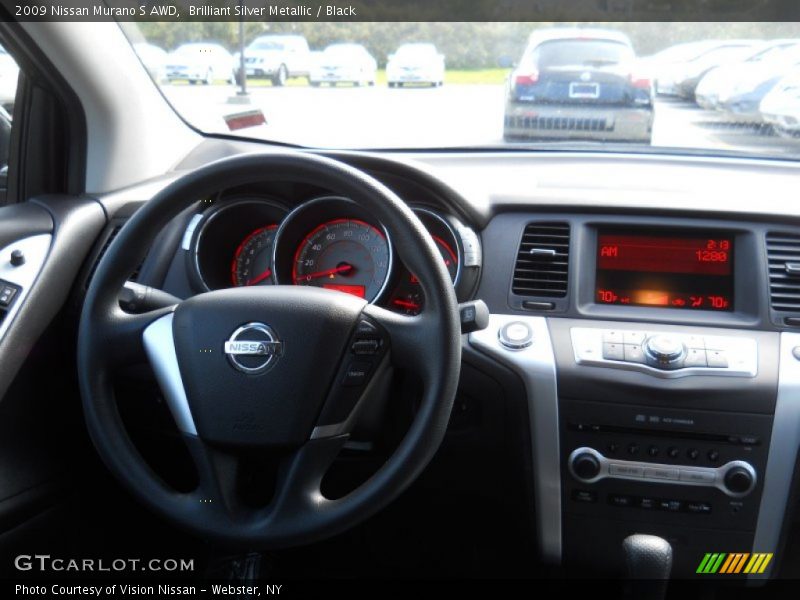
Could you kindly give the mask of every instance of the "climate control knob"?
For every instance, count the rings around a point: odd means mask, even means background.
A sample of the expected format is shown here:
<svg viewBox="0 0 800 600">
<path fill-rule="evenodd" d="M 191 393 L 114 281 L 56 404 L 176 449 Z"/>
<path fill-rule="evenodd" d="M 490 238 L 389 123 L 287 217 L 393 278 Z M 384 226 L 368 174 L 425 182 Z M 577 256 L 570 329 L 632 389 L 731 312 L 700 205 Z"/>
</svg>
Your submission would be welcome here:
<svg viewBox="0 0 800 600">
<path fill-rule="evenodd" d="M 738 462 L 727 470 L 724 477 L 723 482 L 726 489 L 731 495 L 739 496 L 743 496 L 749 493 L 755 487 L 756 479 L 755 472 L 750 464 L 742 462 Z"/>
<path fill-rule="evenodd" d="M 686 349 L 683 343 L 679 339 L 667 334 L 659 334 L 648 338 L 644 344 L 644 351 L 650 361 L 661 367 L 669 367 L 674 366 L 682 360 L 686 353 Z"/>
<path fill-rule="evenodd" d="M 589 452 L 581 452 L 571 457 L 570 462 L 570 470 L 577 479 L 587 481 L 592 480 L 600 474 L 601 466 L 600 462 L 596 456 Z"/>
</svg>

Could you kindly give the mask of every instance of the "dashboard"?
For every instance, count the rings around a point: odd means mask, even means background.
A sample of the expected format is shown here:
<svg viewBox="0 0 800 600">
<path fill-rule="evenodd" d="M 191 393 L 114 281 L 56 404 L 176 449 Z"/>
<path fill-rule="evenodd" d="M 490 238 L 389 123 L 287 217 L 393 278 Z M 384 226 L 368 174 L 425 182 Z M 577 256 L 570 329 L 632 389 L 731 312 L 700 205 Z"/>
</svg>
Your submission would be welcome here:
<svg viewBox="0 0 800 600">
<path fill-rule="evenodd" d="M 622 572 L 621 543 L 630 533 L 648 533 L 666 538 L 675 550 L 674 576 L 692 576 L 708 548 L 779 553 L 791 515 L 790 493 L 800 442 L 800 410 L 792 399 L 800 392 L 800 223 L 789 189 L 796 189 L 796 166 L 650 157 L 581 155 L 327 153 L 375 176 L 408 203 L 432 236 L 461 302 L 479 297 L 491 311 L 489 327 L 463 337 L 462 386 L 452 424 L 460 451 L 448 455 L 454 461 L 471 442 L 489 454 L 505 443 L 524 464 L 519 474 L 530 482 L 529 510 L 535 517 L 534 535 L 542 558 L 580 571 L 589 565 L 603 573 Z M 334 190 L 321 189 L 310 182 L 265 182 L 199 199 L 151 249 L 136 277 L 181 298 L 233 286 L 309 285 L 358 296 L 399 313 L 417 315 L 426 303 L 415 277 L 401 262 L 390 233 L 370 214 Z M 210 141 L 178 167 L 184 169 L 253 147 L 239 142 L 218 146 Z M 119 224 L 138 200 L 127 192 L 103 199 Z M 515 404 L 522 403 L 527 418 L 501 417 Z M 779 560 L 763 572 L 742 574 L 749 579 L 770 577 Z M 503 442 L 486 443 L 489 428 Z M 756 202 L 765 188 L 777 192 Z"/>
</svg>

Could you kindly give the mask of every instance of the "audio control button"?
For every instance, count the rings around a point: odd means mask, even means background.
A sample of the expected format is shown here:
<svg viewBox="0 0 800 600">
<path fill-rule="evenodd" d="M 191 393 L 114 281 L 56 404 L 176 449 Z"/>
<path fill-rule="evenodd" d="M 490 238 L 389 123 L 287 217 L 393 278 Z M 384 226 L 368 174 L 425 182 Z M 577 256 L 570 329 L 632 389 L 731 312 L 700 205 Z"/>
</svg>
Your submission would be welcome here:
<svg viewBox="0 0 800 600">
<path fill-rule="evenodd" d="M 572 459 L 572 470 L 576 478 L 583 480 L 590 480 L 596 477 L 600 472 L 600 462 L 595 456 L 595 455 L 588 452 L 580 453 Z"/>
<path fill-rule="evenodd" d="M 631 496 L 623 495 L 609 495 L 609 503 L 614 506 L 623 507 L 629 507 L 633 505 L 634 500 Z"/>
<path fill-rule="evenodd" d="M 644 473 L 644 477 L 647 479 L 672 480 L 678 480 L 679 476 L 679 473 L 678 469 L 670 468 L 645 468 Z"/>
<path fill-rule="evenodd" d="M 624 463 L 610 463 L 609 468 L 609 474 L 613 476 L 639 478 L 644 477 L 644 468 L 640 466 L 623 464 Z"/>
<path fill-rule="evenodd" d="M 589 490 L 574 489 L 571 496 L 573 501 L 584 503 L 595 503 L 597 500 L 597 492 Z"/>
<path fill-rule="evenodd" d="M 707 514 L 711 513 L 712 509 L 711 504 L 704 502 L 693 502 L 689 501 L 691 502 L 687 502 L 685 506 L 686 512 L 698 514 Z"/>
<path fill-rule="evenodd" d="M 658 501 L 658 508 L 665 511 L 672 512 L 678 512 L 682 510 L 684 503 L 679 500 L 674 500 L 664 499 Z"/>
<path fill-rule="evenodd" d="M 745 495 L 750 492 L 755 485 L 755 478 L 751 467 L 742 464 L 730 468 L 725 475 L 724 480 L 725 487 L 732 493 L 738 495 Z"/>
<path fill-rule="evenodd" d="M 704 471 L 681 469 L 679 477 L 680 481 L 703 484 L 713 484 L 716 479 L 716 473 L 709 471 Z"/>
</svg>

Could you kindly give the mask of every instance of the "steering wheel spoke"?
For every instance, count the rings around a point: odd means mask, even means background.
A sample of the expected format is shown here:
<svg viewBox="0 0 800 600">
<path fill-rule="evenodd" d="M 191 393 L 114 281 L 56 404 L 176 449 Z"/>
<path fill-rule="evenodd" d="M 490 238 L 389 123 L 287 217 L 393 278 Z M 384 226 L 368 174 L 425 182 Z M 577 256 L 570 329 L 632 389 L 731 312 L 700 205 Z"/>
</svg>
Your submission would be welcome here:
<svg viewBox="0 0 800 600">
<path fill-rule="evenodd" d="M 98 330 L 98 335 L 102 336 L 102 340 L 105 348 L 105 360 L 110 367 L 118 367 L 130 365 L 143 360 L 147 357 L 143 343 L 143 335 L 145 331 L 151 324 L 174 310 L 174 306 L 157 309 L 143 313 L 133 314 L 124 311 L 114 306 Z"/>
<path fill-rule="evenodd" d="M 398 368 L 413 370 L 423 375 L 428 373 L 430 369 L 435 367 L 435 343 L 436 328 L 429 317 L 424 313 L 414 316 L 405 316 L 374 305 L 366 305 L 363 314 L 376 322 L 385 330 L 391 350 L 390 358 L 392 365 Z"/>
<path fill-rule="evenodd" d="M 278 477 L 275 495 L 269 509 L 271 518 L 276 521 L 288 520 L 307 517 L 310 513 L 319 512 L 329 501 L 321 493 L 322 480 L 346 441 L 347 435 L 309 441 L 291 453 L 284 461 Z"/>
<path fill-rule="evenodd" d="M 189 434 L 183 434 L 184 440 L 198 475 L 198 487 L 194 494 L 198 503 L 208 506 L 211 510 L 221 510 L 234 520 L 242 515 L 242 508 L 239 502 L 236 489 L 239 464 L 239 459 L 235 454 L 225 451 L 207 443 L 197 436 Z"/>
</svg>

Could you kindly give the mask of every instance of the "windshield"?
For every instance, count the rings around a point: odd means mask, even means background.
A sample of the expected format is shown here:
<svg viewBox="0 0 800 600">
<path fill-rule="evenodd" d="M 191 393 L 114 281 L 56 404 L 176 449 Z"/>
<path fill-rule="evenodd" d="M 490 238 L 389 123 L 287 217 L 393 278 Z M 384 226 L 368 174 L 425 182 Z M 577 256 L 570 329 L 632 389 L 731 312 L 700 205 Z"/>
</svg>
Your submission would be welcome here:
<svg viewBox="0 0 800 600">
<path fill-rule="evenodd" d="M 692 22 L 545 23 L 503 22 L 246 22 L 241 29 L 236 22 L 129 23 L 123 28 L 167 100 L 194 127 L 206 133 L 232 135 L 306 147 L 356 149 L 494 148 L 629 149 L 638 152 L 682 152 L 800 158 L 800 99 L 790 82 L 796 81 L 800 34 L 795 22 Z M 159 51 L 176 51 L 193 55 L 189 69 L 166 63 Z M 199 51 L 196 45 L 214 43 L 219 51 Z M 238 114 L 259 112 L 259 119 L 236 119 Z M 339 63 L 320 62 L 321 56 L 341 58 Z"/>
<path fill-rule="evenodd" d="M 633 55 L 632 49 L 621 43 L 603 40 L 561 40 L 544 43 L 532 54 L 531 61 L 541 67 L 558 67 L 574 65 L 585 65 L 614 64 L 630 59 Z"/>
</svg>

